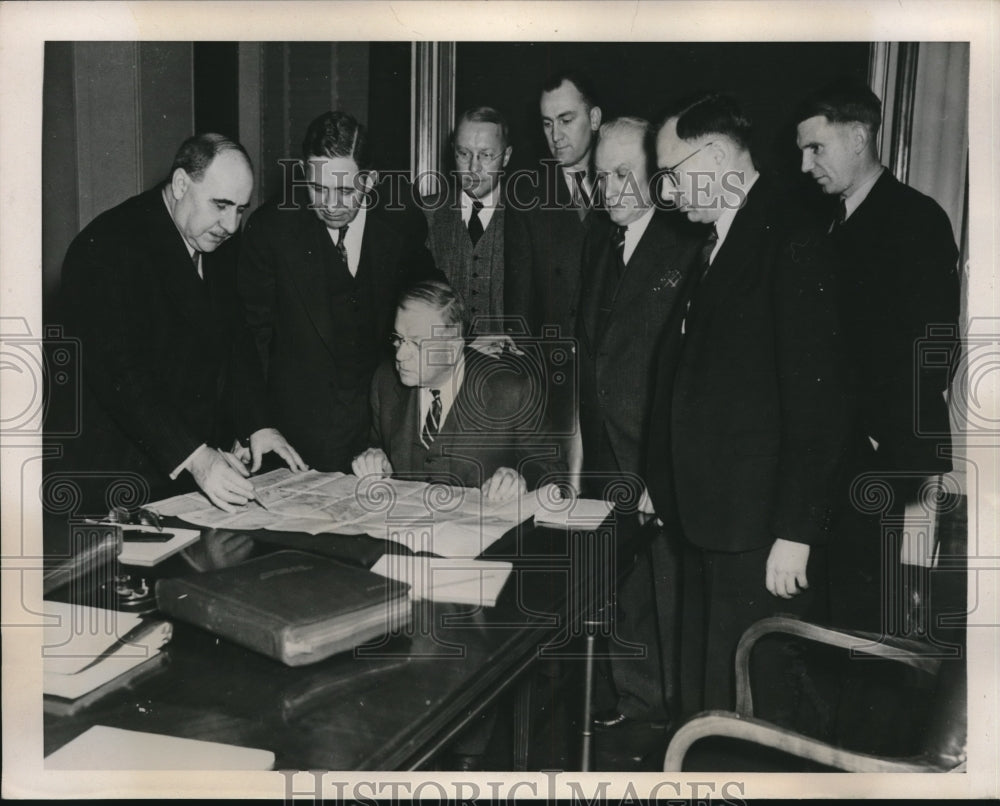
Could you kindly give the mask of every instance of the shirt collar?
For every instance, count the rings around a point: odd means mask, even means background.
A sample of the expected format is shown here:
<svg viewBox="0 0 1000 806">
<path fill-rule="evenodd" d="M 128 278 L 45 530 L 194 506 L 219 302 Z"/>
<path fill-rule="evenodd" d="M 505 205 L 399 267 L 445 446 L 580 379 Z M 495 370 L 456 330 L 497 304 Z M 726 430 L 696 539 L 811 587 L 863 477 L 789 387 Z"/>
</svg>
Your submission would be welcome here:
<svg viewBox="0 0 1000 806">
<path fill-rule="evenodd" d="M 641 239 L 650 222 L 655 211 L 655 207 L 651 204 L 639 219 L 626 226 L 625 233 L 625 243 L 623 253 L 623 258 L 626 263 Z"/>
<path fill-rule="evenodd" d="M 488 195 L 478 200 L 482 203 L 484 208 L 493 208 L 497 206 L 499 202 L 500 190 L 499 182 Z M 461 203 L 463 211 L 467 210 L 471 210 L 473 201 L 469 194 L 461 190 L 459 191 Z"/>
<path fill-rule="evenodd" d="M 177 226 L 176 221 L 174 221 L 170 206 L 167 198 L 167 194 L 169 191 L 169 185 L 164 187 L 161 193 L 161 197 L 173 224 L 188 252 L 189 257 L 193 258 L 196 249 L 190 245 Z"/>
<path fill-rule="evenodd" d="M 852 214 L 864 201 L 871 191 L 874 185 L 881 176 L 884 170 L 884 166 L 879 165 L 877 170 L 848 196 L 842 196 L 845 206 L 846 214 L 844 219 L 849 218 Z"/>
<path fill-rule="evenodd" d="M 441 424 L 443 424 L 458 394 L 464 380 L 465 360 L 463 351 L 453 369 L 450 377 L 440 382 L 440 386 L 434 387 L 439 390 L 442 406 Z M 433 396 L 429 387 L 420 387 L 420 414 L 418 424 L 418 428 L 422 427 L 430 407 Z"/>
</svg>

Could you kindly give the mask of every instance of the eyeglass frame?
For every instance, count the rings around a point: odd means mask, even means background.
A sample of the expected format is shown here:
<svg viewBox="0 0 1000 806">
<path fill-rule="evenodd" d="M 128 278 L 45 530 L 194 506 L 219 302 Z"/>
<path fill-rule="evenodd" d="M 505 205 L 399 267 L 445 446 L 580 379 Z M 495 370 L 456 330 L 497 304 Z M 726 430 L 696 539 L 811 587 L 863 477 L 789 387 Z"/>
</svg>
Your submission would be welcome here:
<svg viewBox="0 0 1000 806">
<path fill-rule="evenodd" d="M 676 173 L 676 168 L 696 155 L 706 148 L 714 144 L 716 141 L 708 141 L 689 154 L 681 160 L 673 165 L 661 170 L 662 175 L 668 179 L 675 187 L 679 187 L 679 178 Z"/>
<path fill-rule="evenodd" d="M 505 149 L 495 154 L 491 152 L 473 152 L 463 148 L 454 147 L 453 152 L 455 157 L 456 163 L 472 165 L 474 157 L 478 159 L 480 165 L 489 165 L 495 162 L 504 155 Z M 461 155 L 464 153 L 467 157 Z"/>
</svg>

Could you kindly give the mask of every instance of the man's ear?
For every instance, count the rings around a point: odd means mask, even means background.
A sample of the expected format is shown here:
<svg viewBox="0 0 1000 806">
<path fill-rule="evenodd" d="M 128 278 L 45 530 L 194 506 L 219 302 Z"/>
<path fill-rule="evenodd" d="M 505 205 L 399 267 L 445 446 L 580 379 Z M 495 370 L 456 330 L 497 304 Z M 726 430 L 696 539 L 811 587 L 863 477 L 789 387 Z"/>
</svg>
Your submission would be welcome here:
<svg viewBox="0 0 1000 806">
<path fill-rule="evenodd" d="M 513 148 L 512 146 L 507 146 L 504 150 L 503 154 L 502 165 L 503 169 L 507 167 L 509 160 L 512 154 Z"/>
<path fill-rule="evenodd" d="M 870 137 L 868 128 L 861 123 L 854 123 L 851 128 L 851 140 L 854 151 L 858 154 L 863 153 L 868 147 Z"/>
<path fill-rule="evenodd" d="M 730 155 L 730 147 L 728 142 L 722 138 L 718 138 L 706 147 L 711 158 L 716 166 L 725 165 Z"/>
<path fill-rule="evenodd" d="M 591 129 L 596 132 L 600 127 L 602 119 L 602 112 L 601 108 L 597 106 L 592 106 L 589 113 Z"/>
<path fill-rule="evenodd" d="M 378 172 L 375 170 L 371 170 L 363 173 L 362 186 L 363 192 L 368 193 L 371 191 L 378 182 Z"/>
<path fill-rule="evenodd" d="M 179 201 L 185 194 L 192 181 L 188 173 L 182 168 L 178 168 L 172 173 L 170 184 L 171 192 L 175 200 Z"/>
</svg>

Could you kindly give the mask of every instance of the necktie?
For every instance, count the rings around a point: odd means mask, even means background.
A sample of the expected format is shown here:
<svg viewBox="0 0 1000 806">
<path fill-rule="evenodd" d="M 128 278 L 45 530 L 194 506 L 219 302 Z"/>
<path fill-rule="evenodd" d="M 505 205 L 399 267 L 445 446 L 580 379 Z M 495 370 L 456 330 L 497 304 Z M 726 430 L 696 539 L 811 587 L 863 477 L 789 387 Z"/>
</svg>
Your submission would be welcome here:
<svg viewBox="0 0 1000 806">
<path fill-rule="evenodd" d="M 618 272 L 620 277 L 624 273 L 625 269 L 624 250 L 626 238 L 626 233 L 627 227 L 618 225 L 612 233 L 612 243 L 616 251 Z"/>
<path fill-rule="evenodd" d="M 710 232 L 701 250 L 701 268 L 702 266 L 701 278 L 703 279 L 709 270 L 712 253 L 718 241 L 718 233 L 714 223 Z"/>
<path fill-rule="evenodd" d="M 591 205 L 591 199 L 586 189 L 585 184 L 586 172 L 584 171 L 573 172 L 573 175 L 576 185 L 579 198 L 580 207 L 589 208 Z"/>
<path fill-rule="evenodd" d="M 843 225 L 846 220 L 846 202 L 842 197 L 839 202 L 837 213 L 828 230 L 828 233 L 832 233 L 839 229 Z"/>
<path fill-rule="evenodd" d="M 421 439 L 424 444 L 428 446 L 431 441 L 432 443 L 440 430 L 442 410 L 442 403 L 439 390 L 431 389 L 432 400 L 425 419 L 421 434 Z"/>
<path fill-rule="evenodd" d="M 472 209 L 468 225 L 468 233 L 474 248 L 483 234 L 484 230 L 482 223 L 479 217 L 479 212 L 483 207 L 482 202 L 477 199 L 472 199 Z"/>
<path fill-rule="evenodd" d="M 199 269 L 200 265 L 201 252 L 196 250 L 192 253 L 192 259 L 193 265 L 196 273 L 200 278 L 204 277 Z"/>
<path fill-rule="evenodd" d="M 345 241 L 349 226 L 350 225 L 346 225 L 338 230 L 338 240 L 336 246 L 344 265 L 349 269 L 348 255 Z"/>
</svg>

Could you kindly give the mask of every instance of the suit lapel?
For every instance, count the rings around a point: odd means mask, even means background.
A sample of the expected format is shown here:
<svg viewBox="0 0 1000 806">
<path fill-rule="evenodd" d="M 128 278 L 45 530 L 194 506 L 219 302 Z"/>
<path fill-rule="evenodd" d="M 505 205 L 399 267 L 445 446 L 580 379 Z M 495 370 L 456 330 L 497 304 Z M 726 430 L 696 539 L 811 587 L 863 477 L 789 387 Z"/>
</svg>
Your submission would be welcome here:
<svg viewBox="0 0 1000 806">
<path fill-rule="evenodd" d="M 320 337 L 330 352 L 336 355 L 337 347 L 333 338 L 333 324 L 329 301 L 327 297 L 328 282 L 327 275 L 328 267 L 334 260 L 334 247 L 325 226 L 310 210 L 302 209 L 295 213 L 299 218 L 299 226 L 294 229 L 293 243 L 287 245 L 293 255 L 297 252 L 297 257 L 286 261 L 285 266 L 291 275 L 302 304 Z"/>
<path fill-rule="evenodd" d="M 171 306 L 194 327 L 200 330 L 207 330 L 213 320 L 208 290 L 198 275 L 186 245 L 169 213 L 159 190 L 148 193 L 146 213 L 150 237 L 156 246 L 151 250 L 156 272 Z M 207 259 L 202 270 L 211 270 L 211 261 Z M 160 300 L 150 300 L 148 304 L 161 304 Z M 203 261 L 210 256 L 204 254 Z"/>
</svg>

